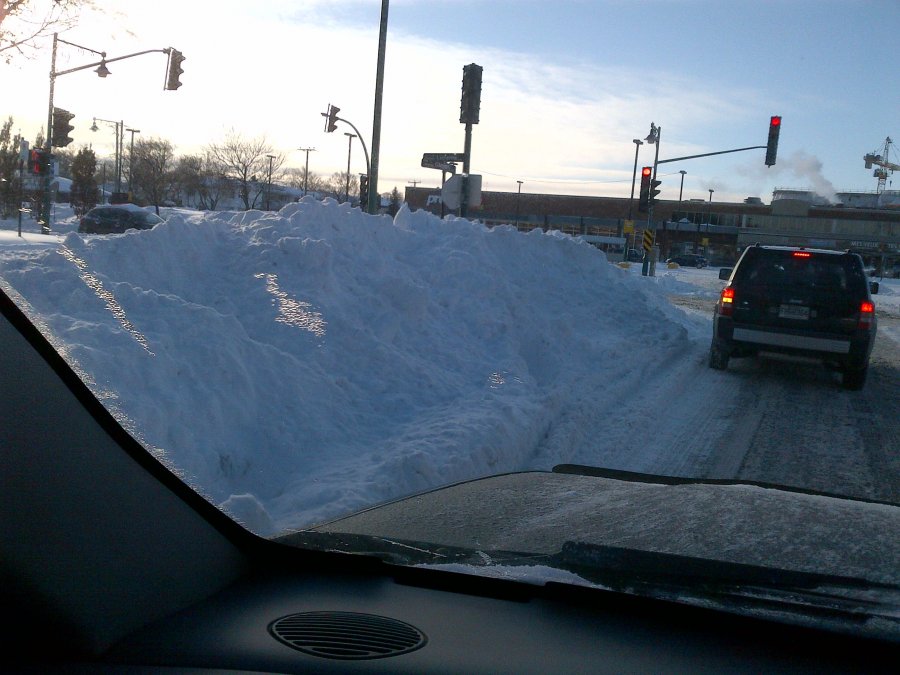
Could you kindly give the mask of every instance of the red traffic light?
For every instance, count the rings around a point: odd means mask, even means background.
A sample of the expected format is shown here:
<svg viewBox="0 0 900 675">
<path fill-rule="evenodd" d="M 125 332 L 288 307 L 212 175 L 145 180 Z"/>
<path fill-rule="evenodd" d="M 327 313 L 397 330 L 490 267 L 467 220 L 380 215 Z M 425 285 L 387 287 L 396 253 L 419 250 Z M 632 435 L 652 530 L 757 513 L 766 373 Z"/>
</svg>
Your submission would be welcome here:
<svg viewBox="0 0 900 675">
<path fill-rule="evenodd" d="M 639 197 L 638 212 L 647 212 L 649 208 L 650 200 L 651 177 L 652 171 L 652 167 L 646 166 L 642 168 L 641 175 L 641 181 Z"/>
<path fill-rule="evenodd" d="M 765 165 L 770 166 L 774 165 L 776 161 L 777 150 L 780 131 L 781 116 L 771 116 L 766 151 Z"/>
</svg>

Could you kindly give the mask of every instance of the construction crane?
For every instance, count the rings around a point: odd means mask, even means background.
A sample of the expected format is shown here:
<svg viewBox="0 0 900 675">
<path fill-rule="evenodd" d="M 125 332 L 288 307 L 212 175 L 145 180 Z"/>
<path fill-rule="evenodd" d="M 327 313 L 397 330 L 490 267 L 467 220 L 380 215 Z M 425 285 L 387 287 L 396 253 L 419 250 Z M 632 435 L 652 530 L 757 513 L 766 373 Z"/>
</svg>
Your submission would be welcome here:
<svg viewBox="0 0 900 675">
<path fill-rule="evenodd" d="M 871 169 L 874 165 L 876 167 L 872 175 L 878 179 L 877 190 L 878 195 L 884 192 L 887 177 L 896 170 L 900 170 L 900 164 L 893 163 L 890 161 L 890 154 L 892 143 L 892 139 L 887 137 L 882 147 L 874 152 L 864 155 L 865 169 Z"/>
</svg>

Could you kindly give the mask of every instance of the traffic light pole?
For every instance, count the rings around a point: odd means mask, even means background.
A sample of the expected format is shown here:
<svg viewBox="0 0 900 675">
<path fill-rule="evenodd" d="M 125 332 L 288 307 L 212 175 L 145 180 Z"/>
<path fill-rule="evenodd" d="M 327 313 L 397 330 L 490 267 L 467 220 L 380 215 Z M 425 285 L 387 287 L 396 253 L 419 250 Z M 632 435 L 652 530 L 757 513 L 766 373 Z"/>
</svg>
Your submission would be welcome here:
<svg viewBox="0 0 900 675">
<path fill-rule="evenodd" d="M 655 146 L 655 153 L 651 183 L 651 191 L 652 191 L 657 179 L 657 170 L 659 162 L 659 150 L 661 138 L 661 126 L 656 127 Z M 655 230 L 652 224 L 654 204 L 655 200 L 651 192 L 648 207 L 648 214 L 647 227 L 653 234 L 653 239 L 655 244 Z M 651 252 L 645 249 L 642 264 L 642 275 L 647 277 L 650 273 L 650 263 L 652 247 L 651 245 Z"/>
<path fill-rule="evenodd" d="M 472 141 L 472 122 L 466 122 L 465 127 L 464 152 L 461 192 L 459 211 L 459 217 L 466 218 L 468 213 L 469 193 L 469 180 L 470 164 Z"/>
<path fill-rule="evenodd" d="M 380 196 L 378 190 L 378 177 L 380 153 L 380 135 L 382 112 L 383 86 L 389 4 L 389 0 L 382 0 L 379 36 L 379 40 L 373 120 L 372 143 L 372 156 L 370 164 L 367 154 L 368 176 L 368 201 L 366 211 L 371 214 L 377 214 L 380 206 Z"/>
</svg>

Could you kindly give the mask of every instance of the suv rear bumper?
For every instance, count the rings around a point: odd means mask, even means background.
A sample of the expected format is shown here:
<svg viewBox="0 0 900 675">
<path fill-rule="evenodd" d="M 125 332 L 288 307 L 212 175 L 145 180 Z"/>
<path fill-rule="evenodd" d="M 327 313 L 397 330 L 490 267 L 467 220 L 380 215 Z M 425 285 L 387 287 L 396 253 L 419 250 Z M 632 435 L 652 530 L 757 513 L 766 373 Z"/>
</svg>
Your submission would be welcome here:
<svg viewBox="0 0 900 675">
<path fill-rule="evenodd" d="M 753 355 L 759 352 L 772 352 L 817 358 L 848 368 L 862 369 L 868 361 L 874 340 L 874 331 L 859 330 L 847 335 L 820 333 L 754 325 L 736 324 L 731 317 L 716 316 L 714 323 L 714 338 L 719 348 L 730 356 L 736 357 Z"/>
</svg>

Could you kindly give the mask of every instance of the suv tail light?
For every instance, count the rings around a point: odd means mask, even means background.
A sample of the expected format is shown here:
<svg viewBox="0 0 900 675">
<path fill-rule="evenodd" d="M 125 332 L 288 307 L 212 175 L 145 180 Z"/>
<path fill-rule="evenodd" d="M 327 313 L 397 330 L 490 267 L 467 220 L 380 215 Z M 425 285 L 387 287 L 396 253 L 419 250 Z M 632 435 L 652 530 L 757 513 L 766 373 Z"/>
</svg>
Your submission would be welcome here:
<svg viewBox="0 0 900 675">
<path fill-rule="evenodd" d="M 719 308 L 719 314 L 725 316 L 730 316 L 733 314 L 734 300 L 734 288 L 730 287 L 727 287 L 722 290 L 718 304 Z"/>
<path fill-rule="evenodd" d="M 871 329 L 874 323 L 875 311 L 874 304 L 869 301 L 863 301 L 860 306 L 858 324 L 858 328 L 863 329 Z"/>
</svg>

